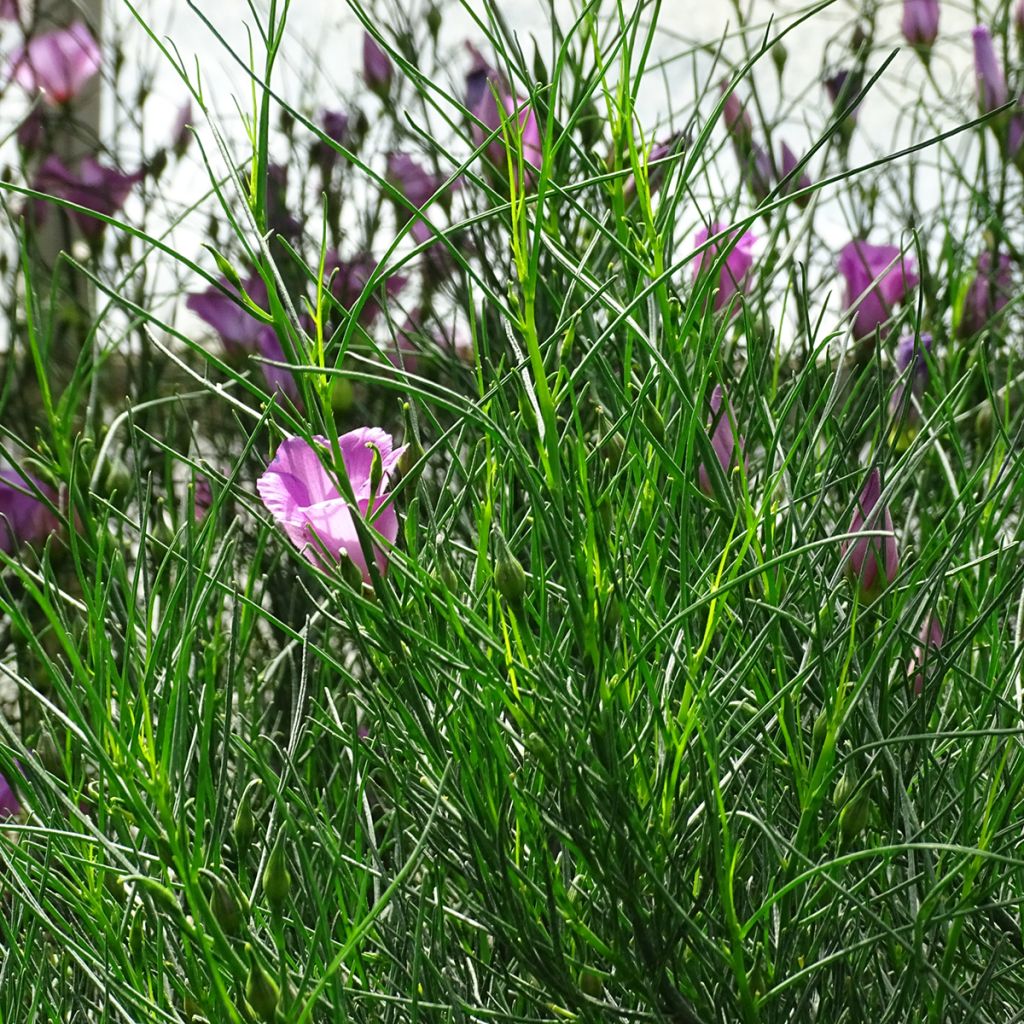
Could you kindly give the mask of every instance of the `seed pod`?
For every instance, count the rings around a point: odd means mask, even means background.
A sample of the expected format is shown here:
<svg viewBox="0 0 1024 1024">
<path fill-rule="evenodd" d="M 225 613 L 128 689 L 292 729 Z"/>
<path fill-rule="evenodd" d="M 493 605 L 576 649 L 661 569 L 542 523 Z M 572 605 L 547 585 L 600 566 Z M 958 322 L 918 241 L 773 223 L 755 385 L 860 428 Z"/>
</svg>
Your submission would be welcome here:
<svg viewBox="0 0 1024 1024">
<path fill-rule="evenodd" d="M 267 1022 L 272 1022 L 275 1018 L 280 996 L 279 987 L 259 963 L 250 948 L 250 968 L 246 983 L 245 994 L 246 1000 L 258 1019 Z"/>
<path fill-rule="evenodd" d="M 494 530 L 494 539 L 497 555 L 494 568 L 494 582 L 499 592 L 511 606 L 519 606 L 525 594 L 527 584 L 526 575 L 522 565 L 512 554 L 500 529 L 496 526 Z"/>
<path fill-rule="evenodd" d="M 278 833 L 277 839 L 268 859 L 262 880 L 263 890 L 273 913 L 279 917 L 288 901 L 291 888 L 291 877 L 287 867 L 284 846 L 284 831 Z"/>
</svg>

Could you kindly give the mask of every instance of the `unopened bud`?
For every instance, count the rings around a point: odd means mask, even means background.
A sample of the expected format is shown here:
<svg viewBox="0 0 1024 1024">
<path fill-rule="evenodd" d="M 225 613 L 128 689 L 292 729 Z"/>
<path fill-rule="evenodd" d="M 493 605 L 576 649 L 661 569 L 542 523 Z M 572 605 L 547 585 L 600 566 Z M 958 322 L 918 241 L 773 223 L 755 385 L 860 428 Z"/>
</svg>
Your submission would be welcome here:
<svg viewBox="0 0 1024 1024">
<path fill-rule="evenodd" d="M 291 888 L 291 877 L 287 867 L 284 849 L 284 832 L 280 832 L 268 859 L 262 880 L 263 889 L 272 910 L 276 915 L 280 915 L 287 903 Z"/>
<path fill-rule="evenodd" d="M 255 824 L 252 811 L 252 798 L 255 790 L 260 785 L 259 780 L 254 779 L 247 786 L 243 793 L 233 822 L 232 833 L 236 854 L 240 861 L 250 848 L 255 828 Z"/>
<path fill-rule="evenodd" d="M 871 799 L 865 787 L 849 801 L 840 813 L 839 824 L 842 843 L 844 847 L 852 843 L 868 825 L 871 811 Z"/>
<path fill-rule="evenodd" d="M 774 64 L 777 74 L 781 77 L 784 71 L 788 58 L 788 51 L 780 40 L 774 44 L 771 49 L 771 58 Z"/>
<path fill-rule="evenodd" d="M 274 1020 L 280 997 L 279 987 L 260 964 L 250 949 L 250 968 L 246 983 L 245 994 L 246 1000 L 258 1019 L 269 1023 Z"/>
<path fill-rule="evenodd" d="M 248 910 L 245 898 L 231 883 L 227 882 L 211 872 L 204 872 L 211 885 L 209 902 L 212 915 L 227 936 L 234 937 L 240 933 Z"/>
<path fill-rule="evenodd" d="M 833 791 L 832 801 L 835 806 L 840 808 L 844 806 L 847 801 L 853 793 L 855 785 L 848 773 L 844 772 L 836 784 Z"/>
<path fill-rule="evenodd" d="M 586 968 L 581 971 L 579 980 L 580 988 L 584 994 L 594 999 L 600 999 L 604 992 L 604 987 L 602 979 L 600 975 L 594 971 Z"/>
<path fill-rule="evenodd" d="M 510 605 L 517 606 L 521 603 L 526 591 L 526 575 L 522 565 L 512 554 L 500 529 L 496 527 L 494 533 L 496 556 L 494 571 L 494 582 L 499 592 Z"/>
<path fill-rule="evenodd" d="M 827 734 L 829 721 L 827 711 L 823 709 L 815 719 L 812 730 L 812 747 L 815 752 L 820 751 L 823 747 Z"/>
</svg>

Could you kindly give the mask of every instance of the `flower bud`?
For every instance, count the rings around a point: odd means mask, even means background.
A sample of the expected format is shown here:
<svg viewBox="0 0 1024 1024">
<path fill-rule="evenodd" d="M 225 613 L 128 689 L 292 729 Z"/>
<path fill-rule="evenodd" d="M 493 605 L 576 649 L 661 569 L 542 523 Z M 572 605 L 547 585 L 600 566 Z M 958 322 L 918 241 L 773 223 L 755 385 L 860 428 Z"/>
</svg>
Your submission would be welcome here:
<svg viewBox="0 0 1024 1024">
<path fill-rule="evenodd" d="M 987 248 L 978 255 L 975 274 L 967 288 L 956 331 L 961 339 L 969 338 L 983 330 L 996 315 L 1006 306 L 1013 294 L 1012 267 L 1010 256 L 1004 252 L 997 253 L 994 268 L 992 252 Z"/>
<path fill-rule="evenodd" d="M 812 730 L 812 747 L 815 752 L 820 751 L 823 747 L 827 735 L 829 720 L 827 710 L 823 709 L 815 719 Z"/>
<path fill-rule="evenodd" d="M 921 626 L 913 653 L 908 666 L 908 676 L 913 677 L 913 691 L 915 696 L 919 696 L 923 693 L 926 671 L 934 665 L 935 658 L 933 653 L 940 649 L 945 639 L 941 623 L 937 616 L 933 614 L 928 616 Z"/>
<path fill-rule="evenodd" d="M 510 605 L 517 607 L 521 604 L 526 591 L 527 583 L 526 575 L 522 565 L 512 554 L 501 530 L 496 526 L 493 534 L 496 551 L 493 577 L 495 585 L 501 595 Z"/>
<path fill-rule="evenodd" d="M 242 860 L 250 847 L 255 828 L 255 824 L 252 811 L 252 797 L 254 792 L 260 785 L 259 780 L 254 779 L 246 787 L 239 802 L 232 828 L 232 836 L 238 861 Z"/>
<path fill-rule="evenodd" d="M 737 455 L 743 456 L 744 438 L 736 434 L 734 430 L 735 415 L 729 401 L 720 385 L 716 385 L 712 393 L 708 423 L 709 438 L 711 446 L 724 474 L 728 477 Z M 715 494 L 711 476 L 705 464 L 701 462 L 698 467 L 698 483 L 702 492 L 710 498 Z"/>
<path fill-rule="evenodd" d="M 844 848 L 851 844 L 869 824 L 872 805 L 869 794 L 866 788 L 862 788 L 843 808 L 840 814 L 839 823 L 841 843 Z"/>
<path fill-rule="evenodd" d="M 810 178 L 805 169 L 796 174 L 800 161 L 785 141 L 781 143 L 780 175 L 780 191 L 784 196 L 810 188 L 812 183 Z M 802 208 L 807 206 L 810 196 L 804 195 L 799 197 L 794 201 Z"/>
<path fill-rule="evenodd" d="M 931 47 L 937 39 L 940 14 L 939 0 L 904 0 L 901 26 L 904 37 L 926 60 Z"/>
<path fill-rule="evenodd" d="M 274 1021 L 280 997 L 279 987 L 258 961 L 249 947 L 250 968 L 246 983 L 245 998 L 258 1020 L 268 1022 Z"/>
<path fill-rule="evenodd" d="M 979 25 L 972 30 L 972 37 L 974 52 L 974 61 L 979 107 L 983 114 L 988 113 L 1008 103 L 1009 95 L 1003 70 L 996 54 L 991 34 L 987 26 Z"/>
<path fill-rule="evenodd" d="M 832 796 L 832 801 L 835 807 L 842 808 L 853 794 L 855 784 L 848 772 L 844 772 L 835 785 Z"/>
<path fill-rule="evenodd" d="M 281 915 L 287 903 L 291 888 L 291 877 L 288 870 L 284 848 L 284 832 L 280 831 L 267 861 L 262 880 L 262 887 L 272 911 L 277 916 Z"/>
<path fill-rule="evenodd" d="M 205 869 L 203 873 L 210 885 L 209 902 L 211 913 L 227 937 L 237 937 L 248 914 L 247 901 L 232 880 L 227 881 Z"/>
<path fill-rule="evenodd" d="M 857 504 L 848 532 L 854 535 L 867 531 L 884 531 L 884 535 L 866 537 L 843 542 L 844 555 L 848 554 L 847 573 L 860 590 L 863 598 L 871 600 L 896 578 L 899 562 L 893 521 L 887 506 L 881 504 L 882 482 L 880 471 L 874 467 L 870 472 Z"/>
</svg>

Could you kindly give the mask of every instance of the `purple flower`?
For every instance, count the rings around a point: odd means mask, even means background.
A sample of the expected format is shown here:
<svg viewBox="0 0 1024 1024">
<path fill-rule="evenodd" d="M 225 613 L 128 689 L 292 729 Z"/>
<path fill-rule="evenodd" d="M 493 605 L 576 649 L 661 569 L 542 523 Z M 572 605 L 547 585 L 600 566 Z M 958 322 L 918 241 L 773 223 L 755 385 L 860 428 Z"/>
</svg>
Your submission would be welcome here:
<svg viewBox="0 0 1024 1024">
<path fill-rule="evenodd" d="M 20 14 L 18 0 L 0 0 L 0 20 L 16 21 L 20 21 Z"/>
<path fill-rule="evenodd" d="M 729 304 L 735 294 L 749 289 L 751 283 L 749 276 L 754 260 L 753 249 L 757 240 L 755 235 L 749 231 L 744 232 L 732 246 L 732 240 L 737 238 L 738 232 L 732 231 L 727 242 L 716 242 L 704 248 L 695 264 L 693 276 L 695 282 L 703 272 L 712 269 L 723 246 L 731 246 L 724 263 L 720 268 L 714 305 L 714 310 L 720 310 Z M 713 223 L 710 227 L 701 228 L 694 238 L 694 249 L 699 249 L 712 237 L 720 234 L 727 229 L 721 223 Z"/>
<path fill-rule="evenodd" d="M 824 86 L 832 104 L 838 114 L 848 107 L 855 97 L 859 96 L 862 86 L 862 75 L 842 68 L 824 81 Z M 852 127 L 858 117 L 859 103 L 846 114 L 847 124 Z"/>
<path fill-rule="evenodd" d="M 389 92 L 394 73 L 392 62 L 388 56 L 369 33 L 364 31 L 363 44 L 363 73 L 365 82 L 372 91 L 383 97 Z"/>
<path fill-rule="evenodd" d="M 344 552 L 360 571 L 364 580 L 369 581 L 370 576 L 353 518 L 353 510 L 322 463 L 317 451 L 302 437 L 291 437 L 282 442 L 272 462 L 257 482 L 257 490 L 265 506 L 303 556 L 316 565 L 325 566 L 324 555 L 337 561 Z M 362 518 L 375 517 L 369 526 L 393 545 L 397 537 L 398 519 L 394 504 L 388 501 L 391 476 L 405 447 L 394 448 L 391 436 L 381 429 L 364 427 L 345 434 L 338 439 L 345 470 Z M 387 554 L 374 544 L 376 564 L 382 573 L 387 569 Z M 373 463 L 379 457 L 380 481 L 373 481 Z M 318 436 L 313 439 L 329 453 L 328 440 Z"/>
<path fill-rule="evenodd" d="M 1018 0 L 1014 10 L 1013 19 L 1016 31 L 1018 35 L 1024 37 L 1024 0 Z"/>
<path fill-rule="evenodd" d="M 196 522 L 201 522 L 205 518 L 213 504 L 212 488 L 207 477 L 197 474 L 194 481 L 193 498 L 193 516 Z"/>
<path fill-rule="evenodd" d="M 21 806 L 17 796 L 10 784 L 4 776 L 0 773 L 0 820 L 16 817 L 20 812 Z"/>
<path fill-rule="evenodd" d="M 1004 74 L 995 51 L 991 33 L 987 27 L 978 24 L 972 31 L 975 71 L 979 104 L 982 114 L 987 113 L 1008 103 L 1009 95 Z"/>
<path fill-rule="evenodd" d="M 504 121 L 509 121 L 510 144 L 513 155 L 513 165 L 517 164 L 515 135 L 512 126 L 517 124 L 523 159 L 526 164 L 538 170 L 542 165 L 543 156 L 540 130 L 535 111 L 527 102 L 506 92 L 500 95 L 500 107 L 493 94 L 487 89 L 473 112 L 483 126 L 473 123 L 472 134 L 475 142 L 478 146 L 493 134 L 496 135 L 487 148 L 487 156 L 495 166 L 501 169 L 507 167 Z"/>
<path fill-rule="evenodd" d="M 213 328 L 220 337 L 229 356 L 240 357 L 262 350 L 260 335 L 265 325 L 255 318 L 243 304 L 235 289 L 222 277 L 223 289 L 212 286 L 201 292 L 189 294 L 186 300 L 186 307 Z M 265 284 L 259 276 L 253 275 L 243 284 L 246 294 L 261 307 L 267 306 L 268 298 Z"/>
<path fill-rule="evenodd" d="M 925 353 L 930 354 L 932 349 L 932 335 L 923 332 L 919 337 L 913 334 L 907 334 L 901 337 L 897 343 L 895 355 L 895 368 L 900 379 L 890 399 L 889 411 L 892 416 L 902 415 L 905 411 L 911 423 L 916 423 L 919 418 L 918 406 L 930 381 L 930 373 Z M 908 386 L 912 397 L 909 401 L 906 394 Z"/>
<path fill-rule="evenodd" d="M 171 139 L 171 147 L 174 153 L 180 158 L 186 151 L 191 141 L 192 135 L 190 128 L 192 124 L 193 112 L 191 100 L 186 100 L 179 109 L 172 128 Z"/>
<path fill-rule="evenodd" d="M 326 109 L 320 112 L 320 125 L 325 135 L 340 145 L 346 145 L 351 124 L 350 117 L 346 112 Z"/>
<path fill-rule="evenodd" d="M 976 272 L 967 289 L 960 320 L 957 326 L 957 333 L 962 338 L 971 337 L 981 331 L 997 313 L 1006 306 L 1012 295 L 1012 265 L 1009 255 L 1004 252 L 997 255 L 997 266 L 993 272 L 992 253 L 985 249 L 978 256 Z"/>
<path fill-rule="evenodd" d="M 716 385 L 713 390 L 710 402 L 710 413 L 708 423 L 708 430 L 711 446 L 722 470 L 727 478 L 738 453 L 743 458 L 744 446 L 744 439 L 734 432 L 735 415 L 731 404 L 720 385 Z M 702 492 L 709 497 L 713 496 L 714 490 L 711 476 L 703 461 L 698 467 L 698 483 Z"/>
<path fill-rule="evenodd" d="M 727 131 L 734 142 L 746 145 L 752 141 L 753 125 L 751 118 L 744 105 L 735 91 L 730 92 L 730 82 L 724 78 L 718 85 L 724 97 L 722 114 Z"/>
<path fill-rule="evenodd" d="M 57 495 L 53 488 L 25 471 L 14 469 L 0 469 L 0 550 L 12 556 L 21 545 L 40 543 L 59 526 L 59 521 L 51 506 L 56 504 Z"/>
<path fill-rule="evenodd" d="M 941 623 L 936 615 L 932 614 L 922 623 L 912 655 L 907 667 L 908 676 L 913 676 L 913 691 L 915 696 L 920 696 L 923 692 L 926 672 L 934 662 L 934 656 L 929 652 L 938 652 L 944 641 L 944 634 Z"/>
<path fill-rule="evenodd" d="M 856 535 L 868 531 L 885 531 L 885 536 L 870 536 L 842 543 L 844 556 L 848 551 L 847 573 L 859 587 L 864 597 L 871 599 L 895 579 L 898 569 L 898 552 L 892 518 L 888 507 L 881 504 L 882 481 L 880 471 L 873 468 L 859 497 L 848 533 Z"/>
<path fill-rule="evenodd" d="M 408 154 L 392 152 L 387 156 L 387 178 L 405 197 L 413 206 L 422 207 L 434 196 L 444 182 L 444 178 L 431 173 Z"/>
<path fill-rule="evenodd" d="M 295 239 L 302 234 L 302 225 L 291 213 L 288 207 L 288 166 L 271 162 L 267 168 L 267 190 L 266 201 L 268 226 L 277 234 L 289 239 Z"/>
<path fill-rule="evenodd" d="M 222 278 L 222 289 L 212 286 L 201 292 L 190 294 L 186 300 L 186 307 L 215 330 L 220 337 L 229 358 L 240 361 L 252 355 L 276 362 L 285 362 L 286 358 L 274 328 L 257 319 L 243 304 L 237 290 Z M 292 399 L 296 405 L 300 405 L 300 394 L 292 372 L 284 367 L 261 363 L 260 366 L 271 392 L 278 391 Z M 266 287 L 259 275 L 252 275 L 243 284 L 246 293 L 260 308 L 265 308 L 269 301 Z"/>
<path fill-rule="evenodd" d="M 325 260 L 325 279 L 328 283 L 332 295 L 345 310 L 349 310 L 359 300 L 378 265 L 377 261 L 369 253 L 362 253 L 345 262 L 337 252 L 327 253 Z M 375 297 L 367 301 L 362 307 L 359 317 L 361 325 L 368 326 L 373 322 L 380 310 L 379 300 Z M 386 281 L 385 292 L 388 297 L 398 294 L 406 283 L 406 277 L 394 274 Z"/>
<path fill-rule="evenodd" d="M 781 144 L 780 173 L 780 184 L 784 184 L 781 192 L 786 195 L 809 188 L 813 185 L 810 178 L 805 170 L 800 172 L 799 176 L 789 177 L 795 174 L 799 163 L 798 159 L 784 140 Z M 797 204 L 802 207 L 806 206 L 809 200 L 809 196 L 803 195 L 795 200 Z"/>
<path fill-rule="evenodd" d="M 122 208 L 132 189 L 144 176 L 143 170 L 126 175 L 117 168 L 103 165 L 91 157 L 82 158 L 77 171 L 72 171 L 55 154 L 46 158 L 37 170 L 33 186 L 35 190 L 73 203 L 111 218 Z M 102 236 L 106 223 L 81 211 L 70 210 L 69 214 L 84 236 L 91 241 Z M 45 216 L 48 203 L 36 203 L 36 217 L 40 222 Z"/>
<path fill-rule="evenodd" d="M 467 41 L 465 45 L 470 53 L 472 58 L 471 68 L 465 77 L 465 105 L 467 110 L 475 114 L 485 96 L 490 94 L 491 82 L 500 83 L 500 76 L 494 67 L 490 65 L 473 44 Z"/>
<path fill-rule="evenodd" d="M 657 192 L 663 183 L 669 158 L 676 152 L 684 136 L 683 132 L 676 132 L 667 139 L 654 145 L 647 156 L 646 164 L 648 187 L 651 197 Z M 626 202 L 630 202 L 636 195 L 636 181 L 632 172 L 625 180 L 623 187 L 623 194 Z"/>
<path fill-rule="evenodd" d="M 938 34 L 940 11 L 939 0 L 904 0 L 901 26 L 904 37 L 911 45 L 921 48 L 930 48 L 934 43 Z"/>
<path fill-rule="evenodd" d="M 848 310 L 857 306 L 853 321 L 853 337 L 859 341 L 869 337 L 889 319 L 894 306 L 905 299 L 906 294 L 919 283 L 913 259 L 901 255 L 901 251 L 897 246 L 875 245 L 863 240 L 854 240 L 842 248 L 838 261 L 838 270 L 845 280 L 845 305 Z"/>
<path fill-rule="evenodd" d="M 30 94 L 41 93 L 46 101 L 52 105 L 64 104 L 75 98 L 101 68 L 101 51 L 93 35 L 83 22 L 77 21 L 68 28 L 55 29 L 30 39 L 26 45 L 15 50 L 11 56 L 12 77 Z"/>
</svg>

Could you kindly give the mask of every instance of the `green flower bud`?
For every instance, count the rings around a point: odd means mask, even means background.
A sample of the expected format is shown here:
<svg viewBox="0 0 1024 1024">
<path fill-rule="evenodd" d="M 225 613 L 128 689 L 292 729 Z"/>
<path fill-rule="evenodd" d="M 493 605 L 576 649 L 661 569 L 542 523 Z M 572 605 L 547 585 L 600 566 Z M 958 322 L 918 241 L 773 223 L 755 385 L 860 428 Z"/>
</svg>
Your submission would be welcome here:
<svg viewBox="0 0 1024 1024">
<path fill-rule="evenodd" d="M 210 871 L 203 871 L 210 884 L 209 904 L 212 915 L 227 937 L 235 937 L 239 934 L 248 915 L 248 908 L 246 899 L 233 883 L 233 879 L 227 882 Z"/>
<path fill-rule="evenodd" d="M 258 1020 L 268 1022 L 274 1021 L 280 997 L 279 987 L 259 963 L 250 948 L 250 968 L 246 983 L 245 998 Z"/>
<path fill-rule="evenodd" d="M 855 787 L 855 783 L 845 771 L 838 781 L 834 789 L 832 798 L 833 804 L 837 807 L 842 807 L 852 795 Z"/>
<path fill-rule="evenodd" d="M 493 576 L 495 585 L 500 593 L 510 605 L 519 606 L 525 594 L 527 584 L 526 575 L 522 565 L 512 554 L 500 529 L 496 526 L 493 533 L 496 550 L 496 557 Z"/>
<path fill-rule="evenodd" d="M 847 847 L 866 828 L 869 822 L 872 804 L 867 789 L 864 788 L 846 804 L 840 814 L 839 823 L 842 845 Z"/>
<path fill-rule="evenodd" d="M 278 833 L 277 839 L 268 859 L 262 880 L 263 891 L 274 914 L 280 916 L 287 903 L 291 888 L 291 877 L 287 866 L 284 848 L 284 831 Z"/>
<path fill-rule="evenodd" d="M 604 993 L 604 987 L 602 978 L 598 973 L 590 969 L 585 968 L 580 972 L 579 985 L 583 993 L 593 999 L 600 999 Z"/>
<path fill-rule="evenodd" d="M 252 810 L 252 799 L 254 791 L 260 784 L 259 780 L 254 779 L 247 786 L 242 795 L 236 813 L 232 829 L 232 834 L 237 857 L 240 861 L 249 850 L 254 832 L 255 826 Z"/>
<path fill-rule="evenodd" d="M 827 712 L 824 708 L 815 719 L 812 730 L 812 747 L 815 752 L 819 752 L 823 748 L 828 729 L 829 721 Z"/>
</svg>

